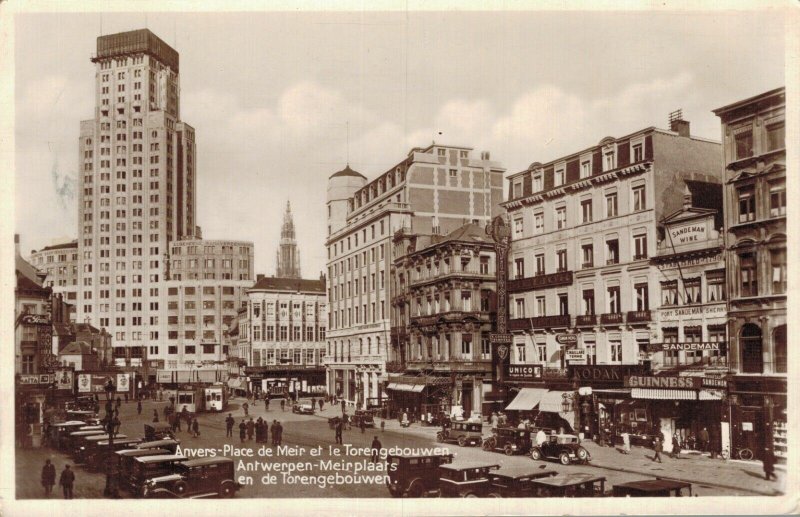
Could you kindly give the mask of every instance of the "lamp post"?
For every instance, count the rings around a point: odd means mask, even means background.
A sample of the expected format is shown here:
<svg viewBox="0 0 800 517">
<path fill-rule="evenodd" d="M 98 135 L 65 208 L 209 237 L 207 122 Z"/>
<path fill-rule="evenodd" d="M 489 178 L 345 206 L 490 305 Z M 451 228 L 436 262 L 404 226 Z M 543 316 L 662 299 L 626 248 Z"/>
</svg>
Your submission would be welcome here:
<svg viewBox="0 0 800 517">
<path fill-rule="evenodd" d="M 115 392 L 116 388 L 112 380 L 110 378 L 104 387 L 107 395 L 107 401 L 105 406 L 106 414 L 104 421 L 104 427 L 109 437 L 108 451 L 113 450 L 114 440 L 114 429 L 115 429 L 113 404 L 111 395 Z M 113 460 L 113 456 L 107 455 L 106 484 L 104 490 L 104 496 L 112 498 L 118 498 L 119 496 L 115 476 Z"/>
</svg>

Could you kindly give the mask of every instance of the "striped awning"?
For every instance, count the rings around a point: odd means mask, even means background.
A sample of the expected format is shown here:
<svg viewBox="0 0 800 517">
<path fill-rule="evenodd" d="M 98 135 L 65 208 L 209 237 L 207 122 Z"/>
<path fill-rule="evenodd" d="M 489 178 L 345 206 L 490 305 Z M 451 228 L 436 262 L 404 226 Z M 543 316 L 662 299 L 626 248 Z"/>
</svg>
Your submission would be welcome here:
<svg viewBox="0 0 800 517">
<path fill-rule="evenodd" d="M 541 400 L 539 408 L 539 411 L 559 413 L 564 412 L 564 400 L 569 398 L 565 394 L 573 392 L 560 391 L 552 390 L 545 393 Z M 573 400 L 569 399 L 569 403 L 571 404 Z"/>
<path fill-rule="evenodd" d="M 513 411 L 529 411 L 536 407 L 539 404 L 542 397 L 547 391 L 546 389 L 530 388 L 522 388 L 517 394 L 514 399 L 506 408 L 506 410 Z"/>
<path fill-rule="evenodd" d="M 631 394 L 632 398 L 637 399 L 673 400 L 697 400 L 697 392 L 694 390 L 670 389 L 633 388 L 632 387 Z"/>
<path fill-rule="evenodd" d="M 416 392 L 420 392 L 424 389 L 425 385 L 415 385 L 399 383 L 389 383 L 386 388 L 390 390 L 401 391 Z"/>
<path fill-rule="evenodd" d="M 698 400 L 713 401 L 718 401 L 723 399 L 724 394 L 724 390 L 705 389 L 701 389 L 698 393 Z"/>
</svg>

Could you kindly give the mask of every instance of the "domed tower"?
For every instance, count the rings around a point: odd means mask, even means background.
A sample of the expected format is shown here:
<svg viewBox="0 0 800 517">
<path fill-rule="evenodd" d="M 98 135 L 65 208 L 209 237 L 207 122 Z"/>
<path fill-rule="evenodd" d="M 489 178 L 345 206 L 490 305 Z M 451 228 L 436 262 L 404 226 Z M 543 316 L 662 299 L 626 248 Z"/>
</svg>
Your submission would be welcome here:
<svg viewBox="0 0 800 517">
<path fill-rule="evenodd" d="M 348 164 L 345 168 L 331 175 L 328 181 L 327 197 L 328 217 L 328 236 L 345 226 L 348 212 L 349 199 L 361 188 L 366 184 L 367 178 L 358 172 L 350 168 Z"/>
</svg>

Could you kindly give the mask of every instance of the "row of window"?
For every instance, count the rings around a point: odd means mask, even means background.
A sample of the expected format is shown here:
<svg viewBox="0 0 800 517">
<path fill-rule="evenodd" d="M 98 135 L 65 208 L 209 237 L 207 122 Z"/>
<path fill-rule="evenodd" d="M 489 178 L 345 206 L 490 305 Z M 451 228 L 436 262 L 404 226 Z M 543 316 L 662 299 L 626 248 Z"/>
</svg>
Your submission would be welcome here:
<svg viewBox="0 0 800 517">
<path fill-rule="evenodd" d="M 327 355 L 333 358 L 334 362 L 343 362 L 347 357 L 347 361 L 350 361 L 353 355 L 381 355 L 383 352 L 381 346 L 381 342 L 380 337 L 374 337 L 374 344 L 371 337 L 365 338 L 358 338 L 358 340 L 336 341 L 329 342 L 327 348 Z"/>
<path fill-rule="evenodd" d="M 332 247 L 334 257 L 346 251 L 350 251 L 352 246 L 350 245 L 354 242 L 353 247 L 359 247 L 359 232 L 357 231 L 350 236 L 339 241 L 338 252 L 335 244 L 328 249 L 328 258 L 331 259 L 331 249 Z M 370 239 L 380 238 L 385 235 L 385 220 L 378 221 L 379 232 L 376 235 L 376 224 L 372 224 L 369 228 L 369 233 L 366 227 L 361 230 L 361 242 L 366 243 L 368 239 L 368 234 Z M 383 245 L 380 245 L 381 260 L 383 257 Z M 345 243 L 346 241 L 347 250 L 345 250 Z M 373 254 L 372 261 L 375 260 L 374 255 Z"/>
<path fill-rule="evenodd" d="M 736 160 L 748 158 L 754 156 L 755 149 L 754 144 L 754 137 L 752 123 L 734 130 L 734 159 Z M 782 120 L 777 122 L 764 125 L 763 142 L 759 146 L 760 152 L 769 152 L 785 148 L 785 124 Z"/>
<path fill-rule="evenodd" d="M 215 295 L 217 288 L 213 286 L 202 286 L 202 294 L 207 295 Z M 184 295 L 191 296 L 197 294 L 197 288 L 193 286 L 188 286 L 183 288 Z M 220 290 L 223 295 L 234 295 L 235 288 L 232 286 L 222 286 Z M 168 287 L 168 295 L 173 296 L 177 296 L 179 291 L 179 287 Z"/>
<path fill-rule="evenodd" d="M 328 290 L 331 301 L 336 301 L 346 297 L 357 296 L 361 294 L 365 294 L 369 291 L 373 292 L 377 289 L 385 289 L 385 276 L 383 270 L 376 273 L 370 273 L 370 283 L 367 282 L 367 275 L 363 276 L 360 283 L 358 278 L 352 281 L 348 281 L 334 286 Z"/>
<path fill-rule="evenodd" d="M 345 327 L 349 327 L 355 324 L 372 323 L 380 321 L 385 319 L 385 302 L 381 300 L 378 306 L 375 301 L 371 303 L 369 313 L 367 304 L 363 304 L 361 308 L 353 308 L 334 310 L 332 311 L 333 321 L 331 325 L 332 330 Z"/>
<path fill-rule="evenodd" d="M 268 325 L 263 326 L 263 331 L 261 325 L 253 324 L 251 334 L 253 341 L 259 342 L 264 341 L 268 342 L 307 341 L 325 341 L 326 327 L 304 326 L 306 327 L 281 325 L 280 326 Z"/>
<path fill-rule="evenodd" d="M 737 222 L 741 224 L 754 221 L 758 219 L 766 219 L 765 214 L 760 214 L 757 191 L 754 185 L 750 185 L 737 188 L 738 210 L 738 215 Z M 782 217 L 786 215 L 786 187 L 785 180 L 768 183 L 768 188 L 769 204 L 768 209 L 770 218 L 777 217 Z"/>
<path fill-rule="evenodd" d="M 324 350 L 302 349 L 285 349 L 281 350 L 252 350 L 253 359 L 252 366 L 264 366 L 280 364 L 289 364 L 300 365 L 304 364 L 311 365 L 321 364 L 326 354 Z"/>
<path fill-rule="evenodd" d="M 739 263 L 739 296 L 744 297 L 759 296 L 759 263 L 757 253 L 753 251 L 747 251 L 737 255 Z M 769 292 L 763 288 L 763 294 L 785 294 L 787 291 L 787 257 L 785 249 L 774 249 L 769 251 L 769 264 L 770 271 Z"/>
<path fill-rule="evenodd" d="M 475 359 L 486 360 L 491 359 L 491 345 L 487 337 L 482 337 L 478 353 L 478 357 L 473 357 L 473 343 L 471 334 L 460 334 L 460 346 L 458 350 L 454 350 L 452 344 L 455 340 L 455 335 L 447 333 L 439 336 L 432 336 L 429 338 L 420 338 L 408 348 L 408 355 L 405 360 L 446 360 L 450 358 Z"/>
<path fill-rule="evenodd" d="M 217 254 L 233 254 L 235 246 L 229 245 L 219 245 L 221 246 L 210 245 L 200 246 L 194 245 L 188 246 L 172 246 L 172 255 L 182 255 L 185 248 L 186 252 L 185 255 L 195 255 L 201 253 L 204 255 Z M 238 246 L 238 253 L 242 255 L 249 255 L 251 248 L 244 246 Z M 200 251 L 202 247 L 202 252 Z"/>
</svg>

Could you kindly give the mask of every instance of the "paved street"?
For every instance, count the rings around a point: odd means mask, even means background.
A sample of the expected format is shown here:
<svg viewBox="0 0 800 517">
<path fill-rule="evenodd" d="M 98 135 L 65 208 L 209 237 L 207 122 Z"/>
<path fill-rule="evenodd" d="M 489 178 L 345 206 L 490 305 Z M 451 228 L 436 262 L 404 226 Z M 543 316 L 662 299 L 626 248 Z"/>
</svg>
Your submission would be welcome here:
<svg viewBox="0 0 800 517">
<path fill-rule="evenodd" d="M 566 467 L 554 462 L 535 462 L 526 456 L 508 457 L 502 454 L 486 452 L 476 447 L 461 448 L 456 445 L 448 445 L 457 460 L 483 460 L 505 465 L 529 466 L 533 463 L 560 472 L 591 472 L 606 476 L 608 489 L 612 484 L 661 476 L 691 481 L 698 496 L 721 495 L 772 495 L 783 485 L 785 470 L 778 469 L 779 480 L 770 482 L 763 480 L 760 463 L 716 460 L 701 458 L 664 459 L 663 464 L 653 463 L 650 449 L 634 448 L 629 457 L 612 448 L 602 448 L 589 441 L 586 446 L 593 456 L 592 465 L 575 465 Z M 344 457 L 345 447 L 339 446 L 342 456 L 330 455 L 328 447 L 335 446 L 334 433 L 327 425 L 327 417 L 339 414 L 341 409 L 325 407 L 322 413 L 312 416 L 292 414 L 288 406 L 283 413 L 278 402 L 273 401 L 267 413 L 262 403 L 251 407 L 250 416 L 281 420 L 284 427 L 283 445 L 310 448 L 322 446 L 323 453 L 317 457 L 243 458 L 245 463 L 263 462 L 268 463 L 282 462 L 295 465 L 309 464 L 314 468 L 293 474 L 308 476 L 357 474 L 345 465 L 324 465 L 326 460 L 355 462 L 363 466 L 370 458 L 362 455 Z M 334 484 L 321 490 L 318 485 L 296 482 L 288 486 L 282 482 L 282 474 L 276 472 L 274 484 L 262 484 L 261 479 L 267 472 L 250 472 L 240 469 L 238 475 L 253 477 L 254 484 L 241 490 L 236 497 L 388 497 L 388 492 L 381 482 L 382 471 L 357 473 L 371 479 L 361 483 Z M 415 425 L 408 429 L 401 429 L 396 421 L 387 421 L 385 431 L 367 429 L 364 435 L 356 428 L 344 432 L 344 443 L 357 447 L 369 447 L 374 435 L 378 435 L 384 447 L 436 447 L 436 428 Z M 45 458 L 51 457 L 59 473 L 69 458 L 48 449 L 18 450 L 17 459 L 17 498 L 36 498 L 42 495 L 39 473 Z M 225 437 L 224 418 L 226 414 L 201 414 L 199 419 L 201 437 L 194 438 L 184 429 L 177 434 L 184 448 L 222 448 L 224 444 L 241 447 L 237 426 L 232 439 Z M 145 401 L 141 418 L 137 416 L 134 403 L 123 404 L 121 411 L 122 432 L 130 436 L 141 436 L 144 423 L 150 422 L 155 407 L 161 415 L 166 402 Z M 105 476 L 77 467 L 75 498 L 102 497 Z M 234 399 L 229 407 L 238 424 L 242 419 L 241 399 Z M 245 449 L 259 449 L 261 444 L 245 442 Z M 321 463 L 329 470 L 320 470 Z"/>
</svg>

